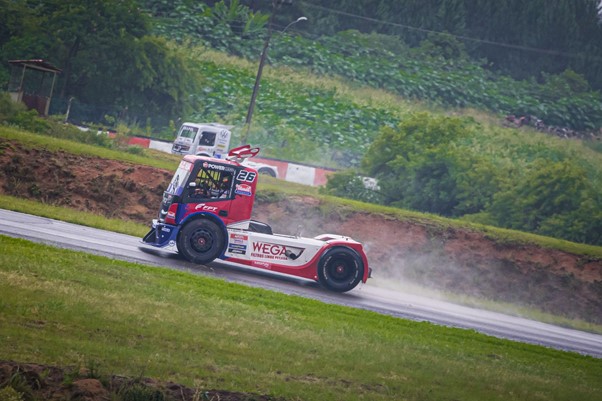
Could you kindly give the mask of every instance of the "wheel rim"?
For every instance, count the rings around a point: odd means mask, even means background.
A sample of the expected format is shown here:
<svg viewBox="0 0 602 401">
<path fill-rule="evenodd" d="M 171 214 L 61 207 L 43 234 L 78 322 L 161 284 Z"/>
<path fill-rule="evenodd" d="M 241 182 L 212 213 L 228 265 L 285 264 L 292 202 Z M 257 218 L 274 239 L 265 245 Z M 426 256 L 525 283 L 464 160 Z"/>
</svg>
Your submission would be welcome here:
<svg viewBox="0 0 602 401">
<path fill-rule="evenodd" d="M 335 282 L 343 282 L 349 279 L 353 276 L 354 270 L 352 261 L 345 258 L 340 257 L 335 259 L 329 264 L 328 271 L 330 278 Z"/>
<path fill-rule="evenodd" d="M 214 241 L 213 235 L 210 231 L 204 230 L 196 230 L 190 239 L 191 246 L 195 252 L 203 253 L 206 252 L 212 248 Z"/>
</svg>

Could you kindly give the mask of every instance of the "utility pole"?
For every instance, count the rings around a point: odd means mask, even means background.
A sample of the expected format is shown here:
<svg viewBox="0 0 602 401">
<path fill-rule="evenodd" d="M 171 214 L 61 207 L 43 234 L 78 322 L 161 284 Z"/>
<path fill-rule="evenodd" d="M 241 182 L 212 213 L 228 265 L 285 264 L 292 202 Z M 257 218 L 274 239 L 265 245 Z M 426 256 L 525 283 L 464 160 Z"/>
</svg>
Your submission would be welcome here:
<svg viewBox="0 0 602 401">
<path fill-rule="evenodd" d="M 241 141 L 242 144 L 246 144 L 247 142 L 251 124 L 256 100 L 258 93 L 263 70 L 267 56 L 268 49 L 272 34 L 272 28 L 275 15 L 277 10 L 281 4 L 291 4 L 291 1 L 281 0 L 272 0 L 272 12 L 269 19 L 268 26 L 268 32 L 264 42 L 264 44 L 260 58 L 259 65 L 247 114 L 245 122 L 245 131 Z M 283 33 L 292 25 L 298 22 L 307 20 L 307 17 L 299 17 L 298 19 L 290 23 L 280 32 Z"/>
</svg>

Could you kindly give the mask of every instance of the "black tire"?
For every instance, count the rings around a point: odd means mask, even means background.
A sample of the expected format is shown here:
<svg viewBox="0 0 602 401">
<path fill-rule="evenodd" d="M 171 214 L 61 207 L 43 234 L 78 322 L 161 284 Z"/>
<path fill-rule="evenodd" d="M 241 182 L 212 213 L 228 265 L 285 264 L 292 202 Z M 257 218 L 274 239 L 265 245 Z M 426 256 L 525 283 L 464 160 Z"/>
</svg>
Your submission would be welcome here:
<svg viewBox="0 0 602 401">
<path fill-rule="evenodd" d="M 320 259 L 318 266 L 318 280 L 320 284 L 331 291 L 340 292 L 346 292 L 356 287 L 363 278 L 364 268 L 361 257 L 354 250 L 344 247 L 336 247 L 327 251 Z"/>
<path fill-rule="evenodd" d="M 267 168 L 261 168 L 258 170 L 259 174 L 262 174 L 273 177 L 277 177 L 276 176 L 275 172 L 271 169 Z"/>
<path fill-rule="evenodd" d="M 223 251 L 225 243 L 225 237 L 223 232 L 219 226 L 213 221 L 206 219 L 197 219 L 186 224 L 179 233 L 177 241 L 177 247 L 180 254 L 186 259 L 191 262 L 199 264 L 205 264 L 210 262 L 219 256 Z"/>
</svg>

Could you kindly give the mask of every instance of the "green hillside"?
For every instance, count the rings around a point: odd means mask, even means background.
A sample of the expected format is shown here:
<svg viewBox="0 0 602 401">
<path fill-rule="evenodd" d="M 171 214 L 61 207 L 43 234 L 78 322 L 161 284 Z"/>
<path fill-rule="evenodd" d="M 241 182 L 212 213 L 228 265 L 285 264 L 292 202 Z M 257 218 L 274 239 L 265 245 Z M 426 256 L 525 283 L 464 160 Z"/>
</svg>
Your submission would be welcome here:
<svg viewBox="0 0 602 401">
<path fill-rule="evenodd" d="M 33 57 L 47 44 L 42 38 L 53 38 L 48 59 L 69 69 L 58 79 L 59 96 L 54 103 L 56 113 L 66 112 L 67 96 L 72 96 L 71 120 L 120 131 L 172 138 L 175 126 L 184 120 L 213 121 L 235 125 L 235 143 L 246 135 L 245 119 L 271 10 L 280 22 L 292 10 L 314 12 L 320 27 L 282 34 L 275 23 L 248 141 L 263 148 L 263 155 L 351 170 L 333 179 L 325 191 L 335 195 L 592 244 L 602 244 L 602 161 L 596 136 L 602 124 L 602 98 L 592 77 L 593 67 L 569 62 L 562 71 L 542 70 L 541 75 L 521 78 L 480 60 L 459 34 L 424 35 L 420 40 L 377 28 L 371 33 L 349 28 L 340 15 L 331 23 L 348 29 L 324 35 L 324 15 L 307 1 L 288 10 L 252 9 L 242 2 L 135 1 L 119 2 L 98 0 L 90 7 L 73 7 L 46 1 L 34 10 L 21 1 L 5 4 L 13 13 L 0 37 L 0 55 L 3 59 Z M 600 29 L 590 24 L 596 7 L 570 7 L 564 3 L 550 13 L 565 13 L 568 27 L 583 22 L 570 32 L 572 42 L 590 41 L 580 29 L 590 29 L 594 38 Z M 453 9 L 447 0 L 433 0 L 428 4 L 469 24 L 464 6 Z M 369 175 L 380 181 L 380 191 L 365 191 L 356 175 Z M 539 35 L 553 34 L 553 26 L 533 16 Z M 27 118 L 0 115 L 5 122 L 29 129 Z M 516 119 L 504 128 L 505 115 L 531 116 L 520 129 Z M 497 25 L 499 17 L 497 8 L 483 10 Z M 83 17 L 90 16 L 102 29 L 88 29 Z M 364 1 L 361 8 L 367 13 L 374 2 Z M 406 5 L 419 13 L 426 11 L 413 3 Z M 522 36 L 529 36 L 532 28 L 522 26 Z M 597 55 L 598 47 L 592 43 L 591 51 Z M 385 6 L 378 3 L 379 16 Z M 425 17 L 424 24 L 434 23 Z"/>
</svg>

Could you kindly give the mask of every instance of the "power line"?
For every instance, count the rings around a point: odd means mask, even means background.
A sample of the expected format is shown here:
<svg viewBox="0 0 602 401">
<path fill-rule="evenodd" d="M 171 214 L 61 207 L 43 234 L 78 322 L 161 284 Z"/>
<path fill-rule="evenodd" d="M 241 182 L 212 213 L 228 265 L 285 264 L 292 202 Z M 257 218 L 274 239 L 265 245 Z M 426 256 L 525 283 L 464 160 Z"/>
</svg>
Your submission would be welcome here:
<svg viewBox="0 0 602 401">
<path fill-rule="evenodd" d="M 561 56 L 573 58 L 580 58 L 584 55 L 533 47 L 512 44 L 476 38 L 460 35 L 417 27 L 404 24 L 396 23 L 363 16 L 346 12 L 310 3 L 306 1 L 300 1 L 303 5 L 326 12 L 336 14 L 389 26 L 426 33 L 444 35 L 454 37 L 461 40 L 507 48 L 543 54 Z M 590 57 L 593 59 L 602 59 L 599 57 Z"/>
</svg>

